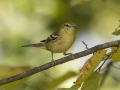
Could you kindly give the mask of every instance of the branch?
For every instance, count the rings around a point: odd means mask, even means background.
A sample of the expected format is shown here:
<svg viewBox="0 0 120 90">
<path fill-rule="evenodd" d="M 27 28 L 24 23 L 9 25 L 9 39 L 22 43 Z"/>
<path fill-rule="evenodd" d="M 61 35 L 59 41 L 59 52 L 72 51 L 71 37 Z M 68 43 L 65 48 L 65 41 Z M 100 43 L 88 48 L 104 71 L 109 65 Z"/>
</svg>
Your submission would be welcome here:
<svg viewBox="0 0 120 90">
<path fill-rule="evenodd" d="M 8 78 L 2 79 L 4 80 L 0 80 L 0 85 L 3 85 L 14 81 L 19 80 L 23 78 L 27 77 L 39 72 L 47 69 L 53 67 L 52 62 L 51 62 L 44 64 L 38 67 L 36 67 L 28 71 L 24 72 L 20 74 L 15 75 Z M 75 59 L 88 55 L 97 51 L 103 49 L 111 47 L 118 47 L 120 44 L 120 40 L 115 40 L 117 41 L 113 41 L 98 45 L 88 49 L 88 50 L 83 51 L 78 53 L 73 54 L 74 58 Z M 56 63 L 55 62 L 54 66 L 67 62 L 72 60 L 71 56 L 67 56 L 63 58 L 61 58 L 55 61 Z M 78 46 L 77 48 L 79 48 Z"/>
</svg>

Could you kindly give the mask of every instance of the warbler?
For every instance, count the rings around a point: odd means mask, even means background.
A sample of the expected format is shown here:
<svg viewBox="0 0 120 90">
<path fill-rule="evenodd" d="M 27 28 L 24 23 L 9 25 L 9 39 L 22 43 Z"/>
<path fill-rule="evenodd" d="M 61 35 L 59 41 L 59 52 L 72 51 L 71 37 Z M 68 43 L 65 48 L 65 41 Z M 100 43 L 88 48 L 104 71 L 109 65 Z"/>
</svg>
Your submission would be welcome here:
<svg viewBox="0 0 120 90">
<path fill-rule="evenodd" d="M 48 37 L 46 37 L 48 38 L 39 42 L 41 43 L 39 43 L 24 45 L 21 47 L 35 47 L 50 51 L 52 56 L 52 61 L 54 61 L 54 64 L 55 62 L 53 58 L 53 54 L 56 53 L 63 53 L 65 55 L 73 55 L 70 53 L 66 53 L 69 48 L 71 47 L 74 42 L 76 38 L 75 32 L 76 28 L 76 24 L 72 22 L 67 22 L 69 23 L 64 23 L 59 30 L 53 33 Z"/>
</svg>

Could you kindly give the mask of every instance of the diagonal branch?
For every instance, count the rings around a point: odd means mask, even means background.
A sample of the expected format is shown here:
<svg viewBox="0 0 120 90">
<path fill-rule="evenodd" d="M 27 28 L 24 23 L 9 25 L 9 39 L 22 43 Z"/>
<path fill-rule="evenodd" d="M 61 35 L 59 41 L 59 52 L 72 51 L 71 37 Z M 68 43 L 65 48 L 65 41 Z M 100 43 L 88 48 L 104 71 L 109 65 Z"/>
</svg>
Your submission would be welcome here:
<svg viewBox="0 0 120 90">
<path fill-rule="evenodd" d="M 53 67 L 52 64 L 52 62 L 50 62 L 45 64 L 44 64 L 38 67 L 36 67 L 28 71 L 24 72 L 20 74 L 15 75 L 8 78 L 6 78 L 2 80 L 0 80 L 0 85 L 3 85 L 14 81 L 19 80 L 23 78 L 27 77 L 39 72 L 50 68 Z M 74 58 L 75 59 L 88 55 L 97 51 L 103 49 L 111 47 L 118 47 L 120 44 L 120 40 L 115 40 L 117 41 L 113 41 L 98 45 L 88 49 L 89 50 L 87 50 L 73 54 Z M 56 63 L 55 62 L 54 66 L 67 62 L 72 60 L 71 56 L 67 56 L 63 58 L 61 58 L 55 61 Z M 77 48 L 79 48 L 78 46 Z"/>
</svg>

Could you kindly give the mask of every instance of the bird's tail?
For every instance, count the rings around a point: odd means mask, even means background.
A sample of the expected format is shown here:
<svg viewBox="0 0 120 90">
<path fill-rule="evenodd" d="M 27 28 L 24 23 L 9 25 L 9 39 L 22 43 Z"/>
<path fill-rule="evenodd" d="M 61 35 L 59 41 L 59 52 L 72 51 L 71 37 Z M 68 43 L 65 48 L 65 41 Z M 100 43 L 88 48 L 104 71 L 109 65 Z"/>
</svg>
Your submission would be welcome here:
<svg viewBox="0 0 120 90">
<path fill-rule="evenodd" d="M 41 48 L 45 48 L 45 43 L 34 43 L 36 44 L 31 44 L 20 46 L 23 47 L 36 47 Z"/>
</svg>

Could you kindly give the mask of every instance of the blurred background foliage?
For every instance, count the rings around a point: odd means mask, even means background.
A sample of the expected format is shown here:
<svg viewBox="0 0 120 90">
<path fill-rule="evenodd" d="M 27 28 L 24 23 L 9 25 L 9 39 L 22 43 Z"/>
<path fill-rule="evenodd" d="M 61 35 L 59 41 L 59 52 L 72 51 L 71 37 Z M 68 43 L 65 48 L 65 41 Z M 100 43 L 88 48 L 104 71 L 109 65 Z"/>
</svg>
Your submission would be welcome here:
<svg viewBox="0 0 120 90">
<path fill-rule="evenodd" d="M 22 45 L 26 44 L 39 42 L 40 40 L 44 39 L 53 32 L 59 29 L 64 22 L 71 21 L 75 22 L 77 26 L 77 30 L 76 31 L 77 37 L 76 41 L 68 52 L 73 52 L 71 53 L 79 52 L 86 49 L 82 42 L 83 40 L 90 47 L 94 46 L 98 44 L 114 40 L 120 38 L 111 35 L 111 34 L 119 24 L 118 20 L 120 19 L 120 0 L 0 0 L 0 79 L 6 78 L 38 66 L 48 62 L 51 60 L 51 53 L 40 49 L 32 48 L 21 48 Z M 69 62 L 63 64 L 47 70 L 36 74 L 21 80 L 10 83 L 2 86 L 3 90 L 43 90 L 48 89 L 55 90 L 59 87 L 70 87 L 76 79 L 78 73 L 80 69 L 84 63 L 91 55 L 82 58 Z M 101 88 L 101 90 L 119 90 L 120 86 L 120 74 L 119 69 L 112 68 L 107 78 Z M 63 57 L 63 54 L 55 54 L 54 57 L 56 59 Z"/>
</svg>

